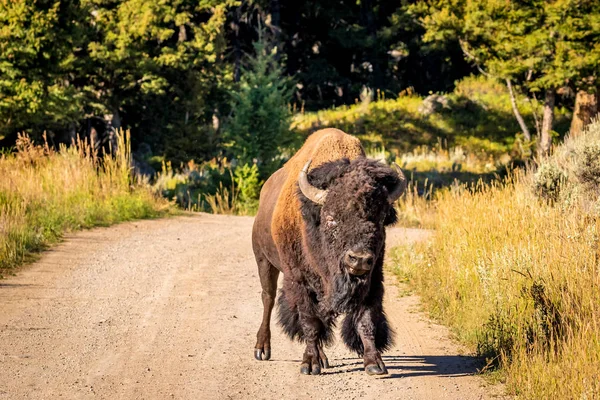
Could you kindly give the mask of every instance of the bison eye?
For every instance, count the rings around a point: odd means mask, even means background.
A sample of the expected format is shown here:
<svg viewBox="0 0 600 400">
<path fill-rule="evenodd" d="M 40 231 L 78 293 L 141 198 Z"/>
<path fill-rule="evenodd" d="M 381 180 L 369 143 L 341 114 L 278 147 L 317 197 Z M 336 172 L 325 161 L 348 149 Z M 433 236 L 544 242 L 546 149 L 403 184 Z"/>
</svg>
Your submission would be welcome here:
<svg viewBox="0 0 600 400">
<path fill-rule="evenodd" d="M 333 218 L 332 216 L 328 215 L 327 215 L 325 220 L 327 229 L 328 228 L 335 228 L 338 224 Z"/>
</svg>

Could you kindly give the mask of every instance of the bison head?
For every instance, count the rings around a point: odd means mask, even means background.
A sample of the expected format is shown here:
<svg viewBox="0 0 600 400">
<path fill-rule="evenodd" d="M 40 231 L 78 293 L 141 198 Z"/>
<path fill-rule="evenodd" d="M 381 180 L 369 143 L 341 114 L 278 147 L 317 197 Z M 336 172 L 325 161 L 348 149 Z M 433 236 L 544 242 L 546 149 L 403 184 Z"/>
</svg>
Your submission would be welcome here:
<svg viewBox="0 0 600 400">
<path fill-rule="evenodd" d="M 335 281 L 341 276 L 345 281 L 368 280 L 373 271 L 381 266 L 385 239 L 385 226 L 396 223 L 396 212 L 392 205 L 406 189 L 405 179 L 401 171 L 393 169 L 377 161 L 363 158 L 351 161 L 344 159 L 327 163 L 308 172 L 309 162 L 300 174 L 298 180 L 302 214 L 306 229 L 308 251 L 318 268 L 326 268 Z"/>
</svg>

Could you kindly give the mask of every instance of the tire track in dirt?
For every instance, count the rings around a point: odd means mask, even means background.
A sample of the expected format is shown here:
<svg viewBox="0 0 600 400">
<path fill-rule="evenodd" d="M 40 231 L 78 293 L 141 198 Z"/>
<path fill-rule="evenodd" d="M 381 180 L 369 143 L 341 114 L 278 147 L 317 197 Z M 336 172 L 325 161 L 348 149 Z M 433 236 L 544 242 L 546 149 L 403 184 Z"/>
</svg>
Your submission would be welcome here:
<svg viewBox="0 0 600 400">
<path fill-rule="evenodd" d="M 446 329 L 429 321 L 419 310 L 416 296 L 398 297 L 398 288 L 388 274 L 385 308 L 396 334 L 396 345 L 383 357 L 391 375 L 380 378 L 369 377 L 362 371 L 362 360 L 346 350 L 340 339 L 326 352 L 333 367 L 320 376 L 304 376 L 299 373 L 299 362 L 304 348 L 300 344 L 290 342 L 273 323 L 273 359 L 267 363 L 253 360 L 253 347 L 262 312 L 259 282 L 250 243 L 252 218 L 198 214 L 170 219 L 137 222 L 77 233 L 13 277 L 0 281 L 0 399 L 29 399 L 79 398 L 84 399 L 278 399 L 282 398 L 359 399 L 485 399 L 499 392 L 500 388 L 487 386 L 481 378 L 474 376 L 475 364 L 471 358 L 460 356 L 460 349 L 450 340 Z M 387 236 L 389 242 L 422 240 L 428 233 L 420 230 L 392 228 Z"/>
</svg>

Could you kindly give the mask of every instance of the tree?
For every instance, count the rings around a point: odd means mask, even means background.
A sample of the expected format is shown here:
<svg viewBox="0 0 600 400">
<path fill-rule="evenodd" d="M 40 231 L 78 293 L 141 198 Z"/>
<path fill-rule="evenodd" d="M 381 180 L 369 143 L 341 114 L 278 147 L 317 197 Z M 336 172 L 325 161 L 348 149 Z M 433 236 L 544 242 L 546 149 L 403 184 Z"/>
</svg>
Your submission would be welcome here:
<svg viewBox="0 0 600 400">
<path fill-rule="evenodd" d="M 285 76 L 283 68 L 277 55 L 278 49 L 267 40 L 265 31 L 260 31 L 259 40 L 254 44 L 255 54 L 247 57 L 246 64 L 242 69 L 239 85 L 233 93 L 230 105 L 232 111 L 225 128 L 227 148 L 240 165 L 257 163 L 262 177 L 267 176 L 279 167 L 282 160 L 279 156 L 282 148 L 291 142 L 293 138 L 290 131 L 291 113 L 289 107 L 292 93 L 290 80 Z"/>
<path fill-rule="evenodd" d="M 26 130 L 36 138 L 46 129 L 50 134 L 66 126 L 70 126 L 80 120 L 84 114 L 83 107 L 85 97 L 81 89 L 72 83 L 82 63 L 81 57 L 87 35 L 85 11 L 81 9 L 78 1 L 46 1 L 20 0 L 0 3 L 0 139 L 4 136 Z"/>
<path fill-rule="evenodd" d="M 463 59 L 458 45 L 436 46 L 422 42 L 423 28 L 407 15 L 403 2 L 342 0 L 334 2 L 311 0 L 299 2 L 285 2 L 278 0 L 247 0 L 231 11 L 229 40 L 233 48 L 231 54 L 232 63 L 239 65 L 242 50 L 251 51 L 251 43 L 256 40 L 257 15 L 261 15 L 279 50 L 278 54 L 285 55 L 286 61 L 285 70 L 288 75 L 296 77 L 298 84 L 294 101 L 309 111 L 342 104 L 353 104 L 365 87 L 385 93 L 390 97 L 395 97 L 403 90 L 411 87 L 419 93 L 425 94 L 431 91 L 451 91 L 456 81 L 472 71 L 471 66 Z"/>
<path fill-rule="evenodd" d="M 123 127 L 132 128 L 134 144 L 144 142 L 173 158 L 184 157 L 185 161 L 191 158 L 210 157 L 216 153 L 218 138 L 212 122 L 224 97 L 224 90 L 232 80 L 229 66 L 225 63 L 224 56 L 227 46 L 224 33 L 227 9 L 237 4 L 235 0 L 177 0 L 169 2 L 151 2 L 140 0 L 16 0 L 0 4 L 0 122 L 0 137 L 20 131 L 39 133 L 45 130 L 61 133 L 65 142 L 76 134 L 79 123 L 85 118 L 97 116 L 110 120 L 115 128 Z"/>
<path fill-rule="evenodd" d="M 89 88 L 96 100 L 97 112 L 111 115 L 114 126 L 126 125 L 132 127 L 137 141 L 144 141 L 165 152 L 169 158 L 180 161 L 209 156 L 215 151 L 215 133 L 212 127 L 212 119 L 221 90 L 231 81 L 229 69 L 223 59 L 226 48 L 224 29 L 227 8 L 235 4 L 233 0 L 203 0 L 199 1 L 179 0 L 168 2 L 150 2 L 142 0 L 127 0 L 116 2 L 112 0 L 87 0 L 94 19 L 94 35 L 88 46 L 90 61 L 87 72 Z"/>
<path fill-rule="evenodd" d="M 539 141 L 539 155 L 546 155 L 550 149 L 556 91 L 567 84 L 580 88 L 585 77 L 595 74 L 599 59 L 600 49 L 598 42 L 600 12 L 598 2 L 591 0 L 531 0 L 523 2 L 507 2 L 503 0 L 491 0 L 482 2 L 471 0 L 441 0 L 423 2 L 413 8 L 421 12 L 421 21 L 427 29 L 426 40 L 454 40 L 459 42 L 466 54 L 474 60 L 489 73 L 509 82 L 519 82 L 533 95 L 538 92 L 544 92 L 543 118 Z"/>
</svg>

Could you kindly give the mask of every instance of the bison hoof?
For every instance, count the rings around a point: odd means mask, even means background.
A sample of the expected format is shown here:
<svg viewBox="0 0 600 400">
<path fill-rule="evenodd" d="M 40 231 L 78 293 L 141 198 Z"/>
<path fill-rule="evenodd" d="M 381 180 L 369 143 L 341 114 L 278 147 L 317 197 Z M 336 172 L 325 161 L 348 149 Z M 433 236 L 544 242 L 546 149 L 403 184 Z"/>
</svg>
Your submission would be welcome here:
<svg viewBox="0 0 600 400">
<path fill-rule="evenodd" d="M 308 363 L 302 363 L 301 366 L 301 373 L 305 375 L 317 375 L 321 374 L 321 369 L 320 365 L 316 364 L 312 364 L 312 366 Z"/>
<path fill-rule="evenodd" d="M 265 361 L 270 359 L 271 355 L 270 347 L 263 350 L 263 349 L 257 348 L 259 349 L 255 349 L 255 353 L 254 354 L 256 359 L 260 361 Z"/>
<path fill-rule="evenodd" d="M 322 368 L 326 369 L 330 368 L 330 367 L 327 356 L 325 354 L 321 346 L 319 346 L 319 358 L 320 364 Z"/>
<path fill-rule="evenodd" d="M 382 362 L 381 366 L 376 364 L 369 365 L 365 367 L 365 370 L 368 375 L 384 375 L 388 374 L 388 372 L 384 364 Z"/>
</svg>

